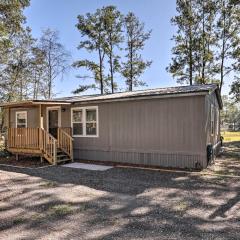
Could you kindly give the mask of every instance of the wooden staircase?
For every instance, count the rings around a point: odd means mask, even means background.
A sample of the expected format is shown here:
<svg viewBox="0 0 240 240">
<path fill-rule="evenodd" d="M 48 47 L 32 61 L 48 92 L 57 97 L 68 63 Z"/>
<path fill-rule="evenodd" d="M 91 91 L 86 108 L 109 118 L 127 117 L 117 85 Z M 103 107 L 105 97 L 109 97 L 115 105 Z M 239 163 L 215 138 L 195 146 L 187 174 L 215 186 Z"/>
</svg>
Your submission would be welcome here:
<svg viewBox="0 0 240 240">
<path fill-rule="evenodd" d="M 56 158 L 57 156 L 56 162 L 57 160 L 57 164 L 62 163 L 68 162 L 69 161 L 73 161 L 69 155 L 64 152 L 61 148 L 57 148 L 57 154 Z"/>
<path fill-rule="evenodd" d="M 16 154 L 27 154 L 38 155 L 46 159 L 49 163 L 54 165 L 65 162 L 69 161 L 73 161 L 73 139 L 70 134 L 63 129 L 59 128 L 58 131 L 58 139 L 55 138 L 49 133 L 45 130 L 40 128 L 8 128 L 7 150 Z"/>
</svg>

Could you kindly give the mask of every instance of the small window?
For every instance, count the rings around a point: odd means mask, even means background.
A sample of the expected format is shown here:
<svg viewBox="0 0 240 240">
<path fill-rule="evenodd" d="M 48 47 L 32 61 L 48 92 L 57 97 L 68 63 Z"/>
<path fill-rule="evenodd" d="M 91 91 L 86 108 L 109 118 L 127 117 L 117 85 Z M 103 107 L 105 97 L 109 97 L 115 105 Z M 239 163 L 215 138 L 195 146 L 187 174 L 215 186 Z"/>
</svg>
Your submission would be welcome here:
<svg viewBox="0 0 240 240">
<path fill-rule="evenodd" d="M 220 128 L 219 122 L 220 118 L 219 109 L 217 109 L 216 112 L 216 125 L 215 130 L 216 128 L 215 132 L 216 130 L 216 134 L 219 134 L 219 129 L 220 131 L 219 126 Z"/>
<path fill-rule="evenodd" d="M 96 135 L 96 109 L 86 109 L 86 135 Z"/>
<path fill-rule="evenodd" d="M 26 111 L 22 111 L 20 112 L 16 112 L 16 128 L 26 128 L 27 126 L 27 113 Z"/>
<path fill-rule="evenodd" d="M 72 111 L 72 122 L 73 136 L 78 137 L 97 137 L 98 135 L 98 108 L 96 107 L 83 107 L 79 108 L 73 108 Z"/>
<path fill-rule="evenodd" d="M 82 110 L 73 110 L 72 115 L 72 121 L 73 135 L 83 135 L 83 114 Z"/>
<path fill-rule="evenodd" d="M 211 104 L 211 134 L 214 135 L 214 106 L 215 105 Z"/>
</svg>

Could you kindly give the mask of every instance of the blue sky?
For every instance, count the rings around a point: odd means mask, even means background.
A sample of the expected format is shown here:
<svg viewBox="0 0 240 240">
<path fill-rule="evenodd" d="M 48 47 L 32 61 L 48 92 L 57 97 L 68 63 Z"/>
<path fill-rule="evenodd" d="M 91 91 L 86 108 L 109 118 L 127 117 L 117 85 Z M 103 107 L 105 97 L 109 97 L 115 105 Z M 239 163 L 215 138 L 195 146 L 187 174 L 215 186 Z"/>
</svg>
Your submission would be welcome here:
<svg viewBox="0 0 240 240">
<path fill-rule="evenodd" d="M 65 46 L 67 50 L 71 52 L 73 61 L 82 58 L 86 58 L 90 56 L 87 53 L 76 49 L 80 40 L 80 34 L 75 26 L 77 22 L 77 15 L 89 12 L 93 12 L 98 8 L 108 5 L 115 5 L 122 13 L 126 13 L 130 11 L 134 12 L 139 18 L 139 19 L 145 23 L 146 29 L 152 29 L 152 33 L 151 38 L 147 41 L 145 49 L 142 53 L 145 59 L 151 59 L 153 62 L 151 66 L 144 74 L 141 78 L 145 80 L 148 84 L 147 88 L 163 87 L 176 85 L 176 82 L 166 70 L 171 58 L 171 49 L 174 43 L 170 40 L 174 32 L 174 28 L 170 22 L 171 17 L 176 14 L 176 7 L 175 0 L 31 0 L 31 6 L 24 11 L 27 18 L 27 25 L 32 28 L 33 37 L 39 37 L 42 29 L 49 27 L 58 30 L 60 34 L 60 40 Z M 77 74 L 81 74 L 80 70 L 71 69 L 71 71 L 66 75 L 62 81 L 60 79 L 55 82 L 55 90 L 58 94 L 58 96 L 68 96 L 77 87 L 80 82 L 76 77 Z M 122 79 L 118 75 L 118 79 L 121 83 Z"/>
</svg>

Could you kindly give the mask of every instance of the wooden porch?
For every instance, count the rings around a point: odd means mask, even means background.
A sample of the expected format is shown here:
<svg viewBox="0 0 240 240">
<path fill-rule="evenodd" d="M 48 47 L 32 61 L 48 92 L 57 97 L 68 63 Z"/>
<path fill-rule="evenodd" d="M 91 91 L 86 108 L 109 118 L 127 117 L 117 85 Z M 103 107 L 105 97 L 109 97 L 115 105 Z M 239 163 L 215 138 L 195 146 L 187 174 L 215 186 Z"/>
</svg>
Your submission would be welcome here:
<svg viewBox="0 0 240 240">
<path fill-rule="evenodd" d="M 8 128 L 7 138 L 7 142 L 6 147 L 9 152 L 16 154 L 26 154 L 37 155 L 47 160 L 51 164 L 55 165 L 61 162 L 73 161 L 73 139 L 71 135 L 71 128 L 58 128 L 57 133 L 57 138 L 55 138 L 43 128 Z"/>
<path fill-rule="evenodd" d="M 72 130 L 70 127 L 62 127 L 61 123 L 61 114 L 70 103 L 66 102 L 49 100 L 34 100 L 30 101 L 7 103 L 0 104 L 0 107 L 3 107 L 6 115 L 6 121 L 5 125 L 7 130 L 6 139 L 6 149 L 10 152 L 17 155 L 35 155 L 47 160 L 51 164 L 56 164 L 67 161 L 73 161 L 73 145 Z M 49 114 L 48 109 L 58 109 L 57 121 L 55 126 L 48 126 L 57 119 L 54 119 L 49 120 Z M 24 112 L 26 113 L 26 120 L 17 122 L 17 113 Z M 51 128 L 54 128 L 54 134 L 50 132 Z M 64 125 L 68 126 L 68 124 Z"/>
</svg>

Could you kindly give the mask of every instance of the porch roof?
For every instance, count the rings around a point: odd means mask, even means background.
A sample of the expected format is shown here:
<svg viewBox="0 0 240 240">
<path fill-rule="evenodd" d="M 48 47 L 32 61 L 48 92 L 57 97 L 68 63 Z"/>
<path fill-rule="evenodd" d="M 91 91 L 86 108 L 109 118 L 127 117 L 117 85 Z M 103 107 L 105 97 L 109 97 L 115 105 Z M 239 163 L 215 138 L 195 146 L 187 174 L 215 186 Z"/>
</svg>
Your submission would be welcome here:
<svg viewBox="0 0 240 240">
<path fill-rule="evenodd" d="M 0 103 L 0 107 L 26 107 L 36 105 L 36 106 L 41 105 L 68 105 L 72 104 L 70 102 L 55 100 L 29 100 L 25 101 L 11 102 Z"/>
</svg>

